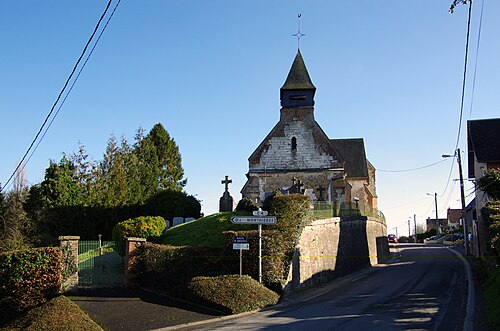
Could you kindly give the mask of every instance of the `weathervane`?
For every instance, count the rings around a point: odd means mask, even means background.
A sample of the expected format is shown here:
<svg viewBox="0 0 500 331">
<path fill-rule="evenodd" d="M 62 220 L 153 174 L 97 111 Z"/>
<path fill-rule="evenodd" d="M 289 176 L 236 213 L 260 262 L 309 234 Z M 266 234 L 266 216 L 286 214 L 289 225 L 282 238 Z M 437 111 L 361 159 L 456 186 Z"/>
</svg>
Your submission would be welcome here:
<svg viewBox="0 0 500 331">
<path fill-rule="evenodd" d="M 298 49 L 300 49 L 300 38 L 306 35 L 302 33 L 301 34 L 300 27 L 300 22 L 301 14 L 298 14 L 298 32 L 296 34 L 292 34 L 292 36 L 297 37 L 298 43 Z"/>
</svg>

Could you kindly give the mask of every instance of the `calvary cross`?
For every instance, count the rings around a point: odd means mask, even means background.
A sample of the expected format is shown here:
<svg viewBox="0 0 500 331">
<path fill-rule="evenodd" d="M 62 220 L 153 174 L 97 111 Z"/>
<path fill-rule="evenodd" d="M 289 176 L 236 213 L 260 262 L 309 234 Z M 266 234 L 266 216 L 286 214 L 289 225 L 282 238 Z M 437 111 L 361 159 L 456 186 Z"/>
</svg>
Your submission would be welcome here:
<svg viewBox="0 0 500 331">
<path fill-rule="evenodd" d="M 222 179 L 221 184 L 225 184 L 225 191 L 228 192 L 229 184 L 232 183 L 232 180 L 230 180 L 228 175 L 226 175 L 225 178 L 225 180 L 223 180 Z"/>
</svg>

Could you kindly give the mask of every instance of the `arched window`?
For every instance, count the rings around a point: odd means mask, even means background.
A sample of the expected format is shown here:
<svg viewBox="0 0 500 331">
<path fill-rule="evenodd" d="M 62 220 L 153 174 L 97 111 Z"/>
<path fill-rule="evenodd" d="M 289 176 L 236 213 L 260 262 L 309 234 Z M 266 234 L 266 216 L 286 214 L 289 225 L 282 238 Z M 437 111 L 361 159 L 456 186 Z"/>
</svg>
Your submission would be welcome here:
<svg viewBox="0 0 500 331">
<path fill-rule="evenodd" d="M 297 147 L 297 141 L 295 137 L 292 137 L 291 143 L 291 147 L 292 151 L 296 151 Z"/>
</svg>

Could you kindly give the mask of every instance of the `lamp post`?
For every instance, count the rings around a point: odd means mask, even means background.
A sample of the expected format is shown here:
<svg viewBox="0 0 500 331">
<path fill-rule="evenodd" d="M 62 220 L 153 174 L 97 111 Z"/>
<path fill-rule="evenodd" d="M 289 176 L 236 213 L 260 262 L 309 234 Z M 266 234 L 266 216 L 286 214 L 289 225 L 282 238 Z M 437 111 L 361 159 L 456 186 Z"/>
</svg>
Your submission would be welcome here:
<svg viewBox="0 0 500 331">
<path fill-rule="evenodd" d="M 437 193 L 434 193 L 435 205 L 435 214 L 437 225 L 437 229 L 439 234 L 441 234 L 442 233 L 440 224 L 438 216 L 437 201 Z M 432 194 L 428 193 L 427 194 L 427 195 L 432 196 Z"/>
<path fill-rule="evenodd" d="M 457 148 L 454 155 L 442 155 L 443 158 L 456 157 L 458 163 L 459 169 L 459 176 L 461 192 L 462 217 L 463 232 L 464 238 L 464 242 L 465 256 L 469 255 L 468 242 L 467 230 L 466 219 L 465 214 L 466 216 L 466 210 L 464 190 L 464 182 L 462 172 L 461 155 L 460 148 Z"/>
</svg>

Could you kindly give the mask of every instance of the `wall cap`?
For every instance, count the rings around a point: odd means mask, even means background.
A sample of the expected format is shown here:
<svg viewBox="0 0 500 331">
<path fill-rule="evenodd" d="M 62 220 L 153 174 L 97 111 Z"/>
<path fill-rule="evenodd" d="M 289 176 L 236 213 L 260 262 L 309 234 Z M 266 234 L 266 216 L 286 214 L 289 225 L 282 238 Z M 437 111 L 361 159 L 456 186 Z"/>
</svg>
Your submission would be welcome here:
<svg viewBox="0 0 500 331">
<path fill-rule="evenodd" d="M 80 240 L 80 236 L 59 236 L 58 238 L 60 241 L 65 240 Z"/>
<path fill-rule="evenodd" d="M 144 238 L 132 237 L 128 237 L 130 238 L 126 238 L 127 243 L 128 242 L 132 241 L 141 242 L 146 242 L 146 239 Z"/>
</svg>

